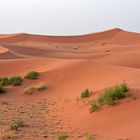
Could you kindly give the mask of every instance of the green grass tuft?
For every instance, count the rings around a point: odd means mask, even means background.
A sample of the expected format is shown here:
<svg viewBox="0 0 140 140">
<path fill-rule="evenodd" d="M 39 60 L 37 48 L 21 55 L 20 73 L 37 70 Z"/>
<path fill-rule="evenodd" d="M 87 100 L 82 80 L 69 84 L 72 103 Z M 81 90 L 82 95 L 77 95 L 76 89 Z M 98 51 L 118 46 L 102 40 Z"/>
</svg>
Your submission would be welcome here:
<svg viewBox="0 0 140 140">
<path fill-rule="evenodd" d="M 0 78 L 0 84 L 4 86 L 10 85 L 9 84 L 9 79 L 7 77 L 4 77 Z"/>
<path fill-rule="evenodd" d="M 81 93 L 81 97 L 82 99 L 87 98 L 90 96 L 90 93 L 88 89 L 86 89 Z"/>
<path fill-rule="evenodd" d="M 91 106 L 90 111 L 93 112 L 95 111 L 105 104 L 111 105 L 112 106 L 116 105 L 117 102 L 116 101 L 127 97 L 130 96 L 126 94 L 128 93 L 129 94 L 128 92 L 129 90 L 127 85 L 124 81 L 123 83 L 118 85 L 117 83 L 114 87 L 105 89 L 102 94 L 101 93 L 97 100 L 92 103 Z"/>
<path fill-rule="evenodd" d="M 22 77 L 18 76 L 13 76 L 9 78 L 8 77 L 9 84 L 12 85 L 17 86 L 21 85 L 23 80 Z"/>
<path fill-rule="evenodd" d="M 98 110 L 99 109 L 99 105 L 98 105 L 97 101 L 94 101 L 91 105 L 90 112 L 94 112 Z"/>
<path fill-rule="evenodd" d="M 68 137 L 69 136 L 63 133 L 62 133 L 58 134 L 58 135 L 57 139 L 60 140 L 66 140 Z"/>
<path fill-rule="evenodd" d="M 23 121 L 19 120 L 17 120 L 13 122 L 12 123 L 10 126 L 11 130 L 18 130 L 19 128 L 24 126 L 24 125 Z"/>
<path fill-rule="evenodd" d="M 26 79 L 35 80 L 33 79 L 38 79 L 39 73 L 35 71 L 32 71 L 28 73 L 25 77 Z"/>
</svg>

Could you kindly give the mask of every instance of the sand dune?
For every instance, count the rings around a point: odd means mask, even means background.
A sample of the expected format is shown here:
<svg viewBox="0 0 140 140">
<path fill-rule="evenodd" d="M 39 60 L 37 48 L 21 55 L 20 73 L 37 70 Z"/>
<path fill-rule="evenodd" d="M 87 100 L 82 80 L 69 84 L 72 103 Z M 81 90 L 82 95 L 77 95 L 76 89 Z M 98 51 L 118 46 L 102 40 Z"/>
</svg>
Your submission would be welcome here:
<svg viewBox="0 0 140 140">
<path fill-rule="evenodd" d="M 103 40 L 111 38 L 113 38 L 113 42 L 119 43 L 117 42 L 123 43 L 127 42 L 130 43 L 135 42 L 139 42 L 139 34 L 137 33 L 133 33 L 122 30 L 118 28 L 117 28 L 106 31 L 97 33 L 96 33 L 84 35 L 74 36 L 52 36 L 34 35 L 22 33 L 20 34 L 8 35 L 4 37 L 4 34 L 1 39 L 0 37 L 0 42 L 3 43 L 14 43 L 27 41 L 44 42 L 61 42 L 66 43 L 66 42 L 70 43 L 77 42 L 85 42 L 94 41 Z"/>
<path fill-rule="evenodd" d="M 23 41 L 29 41 L 44 42 L 44 41 L 47 42 L 81 42 L 90 41 L 104 39 L 111 37 L 122 31 L 121 29 L 111 29 L 113 30 L 109 30 L 104 32 L 92 34 L 85 35 L 75 36 L 48 36 L 36 35 L 24 34 L 26 33 L 17 34 L 9 36 L 8 35 L 6 36 L 5 34 L 5 39 L 3 36 L 0 40 L 0 42 L 11 43 L 13 43 Z"/>
<path fill-rule="evenodd" d="M 0 35 L 0 77 L 16 75 L 20 75 L 24 77 L 26 73 L 33 70 L 38 71 L 40 75 L 38 80 L 24 80 L 22 86 L 16 87 L 11 86 L 7 87 L 7 93 L 0 95 L 0 101 L 5 100 L 10 103 L 10 107 L 13 112 L 5 111 L 5 106 L 1 106 L 2 115 L 0 121 L 0 131 L 7 127 L 13 118 L 22 118 L 25 122 L 29 124 L 28 128 L 23 128 L 19 133 L 24 137 L 20 137 L 20 139 L 36 139 L 43 140 L 46 135 L 46 130 L 47 132 L 48 140 L 55 140 L 51 137 L 57 132 L 67 132 L 70 140 L 86 140 L 85 133 L 93 134 L 96 140 L 123 140 L 127 139 L 132 140 L 139 140 L 140 138 L 139 132 L 140 126 L 140 113 L 139 109 L 140 103 L 140 94 L 139 96 L 140 88 L 140 61 L 139 63 L 140 55 L 140 33 L 132 33 L 116 28 L 107 31 L 85 35 L 77 36 L 46 36 L 26 34 Z M 89 113 L 89 102 L 105 88 L 114 86 L 114 84 L 123 82 L 124 80 L 129 84 L 131 94 L 134 94 L 136 100 L 128 99 L 121 100 L 118 105 L 114 106 L 115 107 L 106 106 L 98 112 Z M 41 92 L 36 92 L 32 95 L 27 95 L 21 96 L 26 87 L 33 84 L 37 84 L 43 82 L 47 84 L 47 89 Z M 87 88 L 92 91 L 94 96 L 92 96 L 86 101 L 79 100 L 81 92 Z M 16 112 L 16 108 L 17 108 L 24 114 Z"/>
</svg>

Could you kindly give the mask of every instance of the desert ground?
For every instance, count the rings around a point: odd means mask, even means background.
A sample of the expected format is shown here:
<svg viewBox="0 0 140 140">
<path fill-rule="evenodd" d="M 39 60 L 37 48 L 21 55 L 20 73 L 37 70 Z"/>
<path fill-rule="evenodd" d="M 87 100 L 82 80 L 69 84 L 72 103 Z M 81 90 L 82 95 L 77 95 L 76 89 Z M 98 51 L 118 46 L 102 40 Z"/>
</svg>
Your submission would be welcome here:
<svg viewBox="0 0 140 140">
<path fill-rule="evenodd" d="M 65 139 L 72 140 L 140 140 L 140 70 L 140 34 L 126 31 L 118 28 L 107 30 L 107 31 L 84 35 L 74 36 L 48 36 L 27 34 L 23 33 L 17 34 L 0 34 L 0 77 L 20 76 L 24 77 L 29 71 L 37 71 L 39 75 L 38 79 L 34 80 L 24 79 L 21 86 L 6 86 L 6 91 L 4 94 L 0 94 L 0 139 L 5 140 L 9 139 L 16 140 L 66 140 L 64 139 L 58 139 L 59 135 L 65 135 L 69 136 Z M 129 98 L 121 99 L 117 105 L 113 106 L 106 105 L 101 109 L 91 113 L 89 110 L 91 102 L 98 96 L 100 92 L 106 88 L 114 86 L 117 83 L 122 83 L 124 80 L 128 85 L 133 98 Z M 24 91 L 28 86 L 40 83 L 45 83 L 47 89 L 40 91 L 35 91 L 31 94 L 24 94 Z M 17 130 L 16 132 L 10 129 L 10 124 L 16 120 L 22 120 L 25 125 Z M 92 94 L 91 96 L 85 99 L 81 99 L 81 92 L 87 88 Z"/>
</svg>

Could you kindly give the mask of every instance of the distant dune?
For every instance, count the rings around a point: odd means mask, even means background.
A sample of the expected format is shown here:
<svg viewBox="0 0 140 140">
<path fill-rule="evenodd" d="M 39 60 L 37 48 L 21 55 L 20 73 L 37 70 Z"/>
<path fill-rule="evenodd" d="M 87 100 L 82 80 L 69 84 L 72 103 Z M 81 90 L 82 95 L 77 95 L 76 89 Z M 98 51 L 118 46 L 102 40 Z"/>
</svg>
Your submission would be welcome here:
<svg viewBox="0 0 140 140">
<path fill-rule="evenodd" d="M 0 77 L 16 75 L 24 76 L 27 72 L 34 70 L 39 72 L 40 76 L 38 80 L 32 81 L 24 80 L 23 86 L 15 87 L 8 87 L 6 93 L 0 96 L 0 101 L 5 100 L 11 102 L 11 108 L 15 106 L 22 106 L 24 114 L 20 116 L 25 122 L 29 123 L 29 128 L 24 128 L 20 132 L 24 136 L 19 138 L 22 140 L 27 139 L 34 140 L 35 138 L 34 134 L 37 133 L 36 139 L 40 140 L 44 140 L 44 132 L 48 131 L 48 140 L 53 140 L 51 136 L 58 131 L 63 132 L 68 132 L 70 140 L 84 140 L 84 133 L 93 133 L 96 140 L 139 140 L 140 136 L 139 132 L 140 126 L 140 93 L 140 38 L 140 33 L 133 33 L 116 28 L 102 32 L 76 36 L 50 36 L 26 34 L 21 33 L 17 34 L 0 35 Z M 123 82 L 123 80 L 127 82 L 130 88 L 130 92 L 136 96 L 134 100 L 124 99 L 117 105 L 113 107 L 106 106 L 98 112 L 93 113 L 89 113 L 89 104 L 93 97 L 89 98 L 89 102 L 81 102 L 78 100 L 82 91 L 87 88 L 92 91 L 95 96 L 96 96 L 105 88 L 113 86 L 114 84 Z M 21 94 L 25 88 L 30 85 L 39 83 L 41 82 L 45 82 L 47 86 L 46 90 L 41 93 L 37 93 L 30 96 L 21 96 Z M 3 120 L 0 119 L 0 131 L 4 129 L 3 125 L 8 126 L 10 122 L 16 113 L 16 109 L 14 109 L 11 115 L 9 111 L 5 114 L 4 108 L 1 108 L 2 114 L 7 116 L 7 118 L 2 116 Z M 34 117 L 36 111 L 48 109 L 49 111 L 44 112 L 37 117 Z M 35 108 L 33 114 L 26 104 L 33 106 L 39 105 L 39 108 Z M 43 105 L 39 103 L 43 101 Z"/>
<path fill-rule="evenodd" d="M 106 31 L 97 33 L 96 33 L 84 35 L 74 36 L 53 36 L 37 35 L 21 33 L 21 34 L 2 35 L 0 37 L 0 42 L 5 43 L 14 43 L 26 41 L 44 42 L 60 42 L 64 43 L 66 42 L 70 43 L 75 42 L 82 42 L 95 41 L 108 39 L 110 38 L 114 40 L 112 41 L 120 41 L 117 43 L 126 43 L 131 41 L 135 41 L 137 42 L 139 38 L 139 33 L 134 33 L 128 32 L 118 28 L 117 28 Z"/>
</svg>

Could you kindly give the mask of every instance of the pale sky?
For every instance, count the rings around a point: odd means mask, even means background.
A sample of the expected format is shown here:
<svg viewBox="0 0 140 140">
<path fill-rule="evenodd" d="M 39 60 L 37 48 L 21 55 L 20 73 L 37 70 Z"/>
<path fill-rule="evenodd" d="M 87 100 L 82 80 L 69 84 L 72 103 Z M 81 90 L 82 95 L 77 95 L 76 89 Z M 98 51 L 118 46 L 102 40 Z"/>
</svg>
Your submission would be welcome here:
<svg viewBox="0 0 140 140">
<path fill-rule="evenodd" d="M 0 0 L 0 34 L 5 33 L 22 33 L 20 32 L 37 34 L 56 35 L 71 35 L 91 33 L 101 31 L 108 29 L 118 27 L 127 30 L 136 32 L 140 32 L 140 0 Z"/>
</svg>

